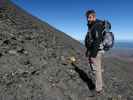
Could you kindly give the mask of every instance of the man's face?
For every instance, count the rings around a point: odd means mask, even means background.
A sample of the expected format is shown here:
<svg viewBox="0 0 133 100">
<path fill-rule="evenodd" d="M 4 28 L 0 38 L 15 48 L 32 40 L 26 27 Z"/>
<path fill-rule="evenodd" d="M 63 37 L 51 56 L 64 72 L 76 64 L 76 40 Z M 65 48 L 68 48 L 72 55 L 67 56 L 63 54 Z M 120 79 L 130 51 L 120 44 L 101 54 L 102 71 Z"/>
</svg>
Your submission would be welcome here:
<svg viewBox="0 0 133 100">
<path fill-rule="evenodd" d="M 88 14 L 88 20 L 90 23 L 95 21 L 96 20 L 96 16 L 94 14 L 90 14 L 89 16 Z"/>
</svg>

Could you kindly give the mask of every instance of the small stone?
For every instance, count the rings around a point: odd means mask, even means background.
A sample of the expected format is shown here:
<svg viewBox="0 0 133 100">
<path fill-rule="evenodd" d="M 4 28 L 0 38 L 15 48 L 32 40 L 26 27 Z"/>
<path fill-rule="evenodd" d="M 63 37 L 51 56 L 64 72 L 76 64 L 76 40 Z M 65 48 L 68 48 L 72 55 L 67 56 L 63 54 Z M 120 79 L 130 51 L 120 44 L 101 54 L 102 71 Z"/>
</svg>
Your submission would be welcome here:
<svg viewBox="0 0 133 100">
<path fill-rule="evenodd" d="M 20 88 L 22 88 L 22 85 L 20 84 L 17 86 Z"/>
<path fill-rule="evenodd" d="M 53 82 L 52 87 L 56 86 L 56 83 L 55 85 Z"/>
<path fill-rule="evenodd" d="M 11 72 L 11 75 L 14 76 L 16 74 L 13 72 Z"/>
<path fill-rule="evenodd" d="M 17 51 L 18 53 L 23 54 L 28 54 L 28 50 L 27 52 L 25 49 L 21 49 Z"/>
<path fill-rule="evenodd" d="M 61 56 L 61 60 L 64 61 L 65 61 L 65 57 L 63 56 Z"/>
<path fill-rule="evenodd" d="M 9 50 L 8 53 L 11 54 L 16 54 L 18 53 L 14 50 Z"/>
<path fill-rule="evenodd" d="M 69 70 L 71 74 L 75 74 L 75 71 L 72 69 Z"/>
<path fill-rule="evenodd" d="M 25 49 L 24 54 L 28 54 L 28 50 L 27 52 Z"/>
</svg>

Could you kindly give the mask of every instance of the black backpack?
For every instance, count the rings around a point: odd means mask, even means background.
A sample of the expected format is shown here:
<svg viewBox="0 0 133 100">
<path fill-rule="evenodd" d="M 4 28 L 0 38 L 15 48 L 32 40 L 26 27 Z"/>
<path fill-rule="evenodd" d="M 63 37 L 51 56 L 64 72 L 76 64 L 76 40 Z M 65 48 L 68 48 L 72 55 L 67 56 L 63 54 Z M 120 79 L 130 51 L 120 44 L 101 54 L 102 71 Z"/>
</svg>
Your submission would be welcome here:
<svg viewBox="0 0 133 100">
<path fill-rule="evenodd" d="M 111 28 L 111 24 L 107 21 L 102 21 L 103 29 L 102 33 L 102 37 L 101 41 L 102 39 L 101 45 L 102 43 L 102 48 L 99 48 L 104 50 L 107 51 L 111 49 L 109 48 L 112 48 L 114 44 L 114 35 L 111 31 L 110 33 Z M 93 43 L 93 41 L 91 33 L 92 29 L 97 25 L 94 24 L 90 30 L 91 31 L 87 32 L 85 39 L 85 42 L 84 40 L 86 48 L 90 48 L 92 43 Z M 98 24 L 97 22 L 96 24 Z"/>
</svg>

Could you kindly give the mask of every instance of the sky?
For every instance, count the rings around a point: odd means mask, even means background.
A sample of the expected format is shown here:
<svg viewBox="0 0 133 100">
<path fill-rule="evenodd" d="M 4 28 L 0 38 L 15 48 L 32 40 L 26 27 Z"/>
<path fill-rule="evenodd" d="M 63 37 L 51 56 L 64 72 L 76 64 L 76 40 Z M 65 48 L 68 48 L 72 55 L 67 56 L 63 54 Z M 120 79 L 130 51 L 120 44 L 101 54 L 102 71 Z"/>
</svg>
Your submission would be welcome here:
<svg viewBox="0 0 133 100">
<path fill-rule="evenodd" d="M 114 34 L 115 35 L 115 39 L 121 41 L 133 41 L 133 15 L 132 10 L 133 12 L 133 5 L 132 7 L 133 1 L 133 0 L 11 0 L 15 3 L 24 9 L 28 12 L 44 21 L 45 21 L 56 28 L 64 32 L 77 40 L 84 40 L 87 30 L 87 23 L 85 15 L 85 12 L 89 9 L 93 9 L 95 10 L 97 14 L 97 18 L 103 20 L 108 20 L 112 25 L 112 30 L 111 30 Z"/>
</svg>

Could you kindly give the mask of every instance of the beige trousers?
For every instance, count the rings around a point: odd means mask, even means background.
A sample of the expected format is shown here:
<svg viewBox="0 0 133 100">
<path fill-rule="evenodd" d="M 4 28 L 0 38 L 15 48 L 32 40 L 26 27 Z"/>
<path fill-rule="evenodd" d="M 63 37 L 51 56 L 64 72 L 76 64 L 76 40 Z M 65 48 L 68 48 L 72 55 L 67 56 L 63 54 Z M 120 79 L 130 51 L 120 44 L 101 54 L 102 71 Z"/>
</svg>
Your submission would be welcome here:
<svg viewBox="0 0 133 100">
<path fill-rule="evenodd" d="M 96 68 L 95 79 L 96 80 L 95 83 L 96 87 L 96 91 L 99 91 L 103 89 L 103 83 L 102 74 L 103 70 L 102 65 L 102 57 L 104 53 L 103 51 L 99 51 L 96 57 L 97 58 L 92 58 L 94 64 Z"/>
</svg>

